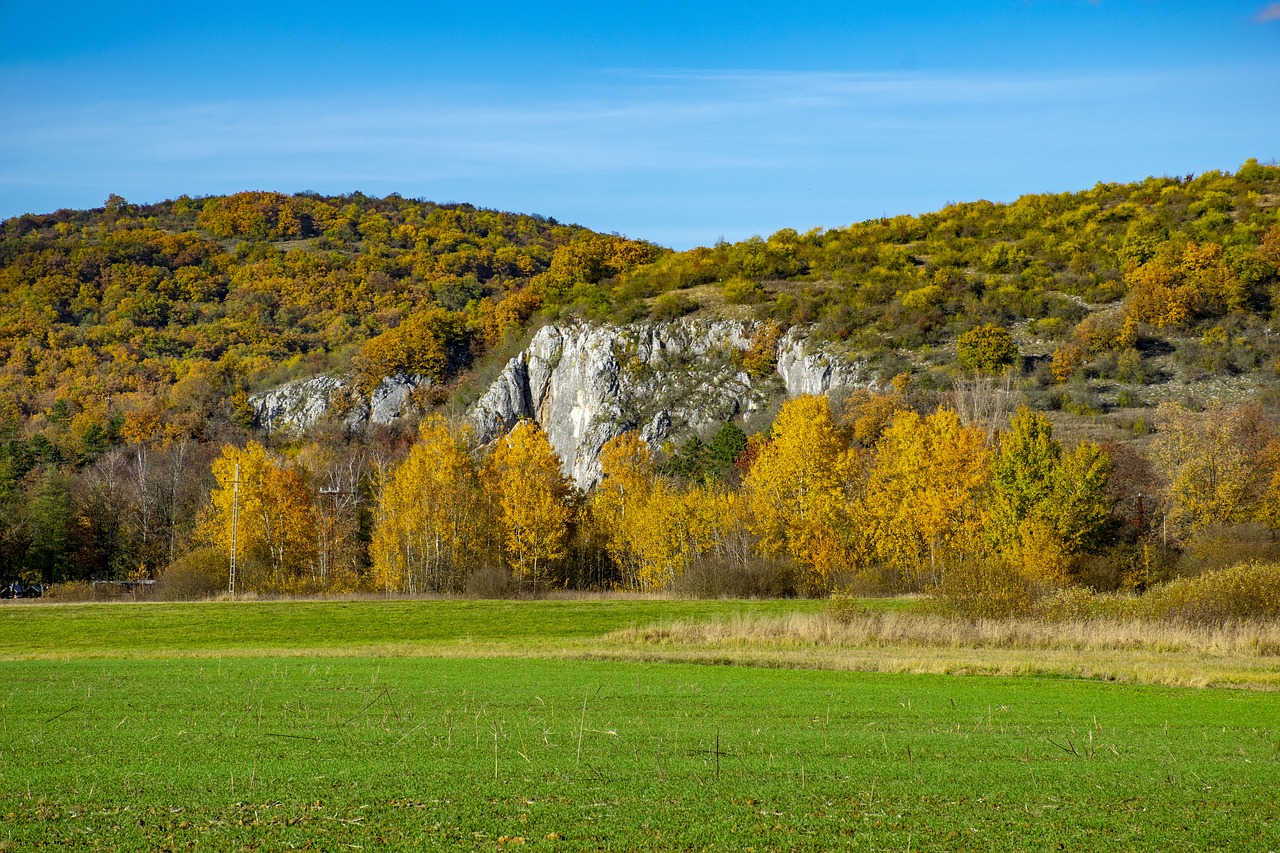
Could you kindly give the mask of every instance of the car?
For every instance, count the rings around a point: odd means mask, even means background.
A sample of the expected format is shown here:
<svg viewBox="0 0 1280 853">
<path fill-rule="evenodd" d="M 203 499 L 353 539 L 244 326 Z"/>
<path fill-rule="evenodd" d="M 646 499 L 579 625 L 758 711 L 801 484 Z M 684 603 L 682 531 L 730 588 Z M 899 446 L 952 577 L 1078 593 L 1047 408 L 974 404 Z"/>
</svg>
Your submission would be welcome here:
<svg viewBox="0 0 1280 853">
<path fill-rule="evenodd" d="M 43 587 L 38 584 L 25 584 L 21 581 L 17 580 L 0 590 L 0 598 L 37 598 L 42 596 L 43 592 Z"/>
</svg>

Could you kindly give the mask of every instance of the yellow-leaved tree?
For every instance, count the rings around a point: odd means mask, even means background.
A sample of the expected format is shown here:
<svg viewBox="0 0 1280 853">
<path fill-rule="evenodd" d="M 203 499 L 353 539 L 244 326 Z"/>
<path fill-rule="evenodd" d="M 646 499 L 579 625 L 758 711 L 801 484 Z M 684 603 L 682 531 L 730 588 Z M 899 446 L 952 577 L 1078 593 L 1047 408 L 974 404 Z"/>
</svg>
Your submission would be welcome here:
<svg viewBox="0 0 1280 853">
<path fill-rule="evenodd" d="M 311 491 L 297 470 L 283 465 L 256 442 L 250 442 L 242 449 L 228 444 L 211 468 L 216 482 L 200 527 L 204 540 L 230 554 L 234 548 L 238 575 L 237 588 L 274 591 L 294 591 L 307 587 L 314 573 L 315 537 Z"/>
<path fill-rule="evenodd" d="M 846 451 L 831 417 L 826 397 L 801 396 L 784 403 L 773 425 L 771 440 L 763 447 L 742 484 L 750 516 L 749 528 L 759 539 L 759 550 L 767 558 L 791 557 L 808 569 L 805 585 L 815 590 L 827 589 L 836 573 L 849 567 L 848 548 L 849 531 L 846 488 L 855 469 L 856 455 Z"/>
<path fill-rule="evenodd" d="M 461 591 L 469 574 L 483 554 L 484 503 L 478 476 L 464 443 L 454 436 L 440 415 L 432 415 L 421 426 L 419 439 L 402 464 L 389 473 L 381 489 L 376 523 L 371 540 L 372 577 L 375 586 L 388 592 L 418 592 L 455 593 Z"/>
<path fill-rule="evenodd" d="M 515 574 L 536 588 L 542 583 L 548 564 L 565 557 L 568 544 L 568 526 L 572 513 L 568 503 L 570 488 L 561 471 L 561 465 L 544 432 L 532 421 L 523 420 L 497 443 L 484 465 L 482 480 L 490 495 L 508 564 Z"/>
<path fill-rule="evenodd" d="M 648 509 L 658 478 L 648 445 L 633 430 L 607 441 L 601 452 L 602 479 L 591 495 L 591 511 L 604 533 L 606 551 L 617 567 L 626 586 L 641 589 L 640 519 Z"/>
<path fill-rule="evenodd" d="M 863 495 L 855 510 L 866 538 L 867 557 L 897 572 L 906 586 L 919 589 L 937 584 L 946 570 L 965 555 L 974 553 L 986 514 L 980 497 L 988 482 L 988 453 L 982 431 L 964 426 L 953 409 L 941 408 L 925 418 L 910 410 L 899 411 L 878 443 Z"/>
<path fill-rule="evenodd" d="M 1177 532 L 1185 535 L 1210 525 L 1231 525 L 1251 520 L 1257 516 L 1271 476 L 1267 447 L 1272 437 L 1272 431 L 1262 411 L 1256 406 L 1228 407 L 1216 404 L 1200 414 L 1176 404 L 1164 403 L 1157 410 L 1159 431 L 1152 449 L 1152 457 L 1164 474 L 1170 506 L 1168 520 Z"/>
</svg>

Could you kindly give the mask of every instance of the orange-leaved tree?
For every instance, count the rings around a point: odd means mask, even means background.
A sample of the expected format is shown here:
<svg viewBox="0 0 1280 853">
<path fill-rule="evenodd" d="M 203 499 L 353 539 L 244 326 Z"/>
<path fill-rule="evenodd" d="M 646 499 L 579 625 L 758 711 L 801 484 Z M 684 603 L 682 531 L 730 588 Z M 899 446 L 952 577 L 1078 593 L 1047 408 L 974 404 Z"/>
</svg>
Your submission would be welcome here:
<svg viewBox="0 0 1280 853">
<path fill-rule="evenodd" d="M 224 447 L 222 456 L 214 462 L 212 472 L 216 481 L 201 527 L 205 540 L 229 553 L 234 550 L 239 574 L 237 588 L 283 591 L 306 585 L 315 563 L 315 540 L 311 490 L 298 472 L 270 455 L 260 443 L 250 442 L 242 449 L 229 445 Z"/>
</svg>

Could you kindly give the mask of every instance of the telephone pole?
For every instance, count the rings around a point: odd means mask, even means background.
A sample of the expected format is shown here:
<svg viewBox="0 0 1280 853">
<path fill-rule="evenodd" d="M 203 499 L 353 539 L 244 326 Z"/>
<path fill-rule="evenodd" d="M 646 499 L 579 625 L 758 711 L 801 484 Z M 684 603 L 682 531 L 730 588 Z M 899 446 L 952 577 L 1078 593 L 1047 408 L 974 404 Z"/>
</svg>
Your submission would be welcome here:
<svg viewBox="0 0 1280 853">
<path fill-rule="evenodd" d="M 233 496 L 231 542 L 231 547 L 229 577 L 229 594 L 234 600 L 237 569 L 238 507 L 238 492 L 240 473 L 240 467 L 238 461 L 235 466 L 233 486 Z"/>
</svg>

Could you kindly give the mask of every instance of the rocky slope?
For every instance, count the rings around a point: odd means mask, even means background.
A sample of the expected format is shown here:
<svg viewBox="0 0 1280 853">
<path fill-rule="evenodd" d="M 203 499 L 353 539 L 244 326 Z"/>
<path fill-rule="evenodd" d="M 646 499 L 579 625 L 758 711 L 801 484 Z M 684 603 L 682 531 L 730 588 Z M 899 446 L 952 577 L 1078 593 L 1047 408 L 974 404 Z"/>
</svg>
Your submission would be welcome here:
<svg viewBox="0 0 1280 853">
<path fill-rule="evenodd" d="M 269 432 L 283 432 L 296 435 L 310 429 L 325 417 L 335 418 L 347 429 L 360 428 L 367 424 L 388 425 L 414 412 L 413 393 L 419 389 L 430 387 L 430 379 L 422 376 L 399 374 L 383 379 L 369 396 L 359 394 L 351 375 L 323 375 L 286 384 L 249 397 L 256 425 Z"/>
<path fill-rule="evenodd" d="M 592 485 L 600 479 L 599 452 L 605 442 L 628 429 L 638 429 L 644 439 L 657 448 L 665 439 L 712 431 L 725 421 L 745 417 L 768 406 L 781 395 L 824 392 L 863 381 L 859 368 L 811 347 L 803 331 L 793 331 L 777 343 L 777 372 L 754 379 L 741 365 L 741 354 L 751 346 L 752 324 L 732 321 L 677 321 L 616 327 L 581 324 L 543 327 L 525 351 L 513 359 L 471 410 L 471 419 L 481 440 L 490 441 L 524 417 L 538 422 L 563 460 L 566 474 L 582 489 Z"/>
<path fill-rule="evenodd" d="M 847 362 L 811 340 L 805 329 L 793 329 L 777 341 L 775 371 L 756 377 L 743 367 L 743 354 L 751 347 L 755 325 L 741 321 L 681 320 L 620 326 L 574 323 L 542 327 L 525 350 L 512 359 L 467 414 L 481 442 L 490 442 L 525 417 L 537 421 L 564 462 L 565 473 L 579 488 L 588 488 L 600 479 L 599 452 L 608 439 L 634 428 L 654 447 L 696 433 L 706 435 L 726 420 L 743 419 L 766 408 L 781 397 L 826 392 L 867 382 L 862 365 Z M 303 431 L 324 417 L 340 417 L 346 427 L 390 423 L 414 410 L 414 391 L 425 381 L 419 377 L 388 377 L 368 400 L 356 395 L 347 377 L 323 376 L 277 388 L 250 398 L 260 426 L 273 430 Z"/>
</svg>

